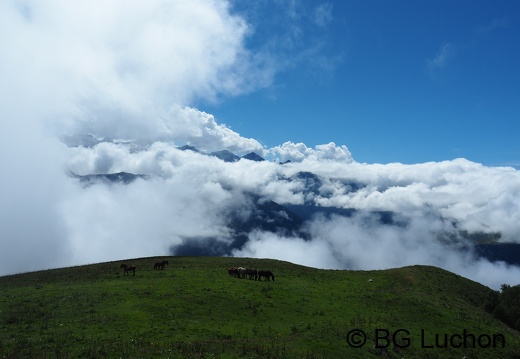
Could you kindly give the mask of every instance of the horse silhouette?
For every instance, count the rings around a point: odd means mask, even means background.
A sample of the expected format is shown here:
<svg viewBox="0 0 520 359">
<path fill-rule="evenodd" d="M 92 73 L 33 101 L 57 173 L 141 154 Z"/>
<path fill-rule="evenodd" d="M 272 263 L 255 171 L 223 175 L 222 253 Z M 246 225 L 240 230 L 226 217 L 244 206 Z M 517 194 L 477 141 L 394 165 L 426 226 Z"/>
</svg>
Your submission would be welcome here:
<svg viewBox="0 0 520 359">
<path fill-rule="evenodd" d="M 245 272 L 245 277 L 249 277 L 247 278 L 257 280 L 258 276 L 258 271 L 255 269 L 251 268 L 247 268 Z"/>
<path fill-rule="evenodd" d="M 257 277 L 260 282 L 261 280 L 261 278 L 263 277 L 268 280 L 269 282 L 272 277 L 273 282 L 274 280 L 275 282 L 275 278 L 273 273 L 269 270 L 261 270 L 257 272 Z"/>
<path fill-rule="evenodd" d="M 124 270 L 124 275 L 129 275 L 130 270 L 131 271 L 133 272 L 133 276 L 135 276 L 136 267 L 134 266 L 129 266 L 125 264 L 121 264 L 120 268 L 123 268 Z"/>
<path fill-rule="evenodd" d="M 165 260 L 165 261 L 158 262 L 154 264 L 154 270 L 163 270 L 165 267 L 165 265 L 169 265 L 168 261 Z"/>
<path fill-rule="evenodd" d="M 228 268 L 228 274 L 237 278 L 252 279 L 257 280 L 258 278 L 258 272 L 256 269 L 252 268 L 247 268 L 241 267 L 235 268 L 237 267 L 230 267 L 232 268 Z"/>
<path fill-rule="evenodd" d="M 238 268 L 233 267 L 229 267 L 231 268 L 228 268 L 228 275 L 233 276 L 238 278 L 239 276 L 240 278 L 240 275 L 238 271 Z"/>
</svg>

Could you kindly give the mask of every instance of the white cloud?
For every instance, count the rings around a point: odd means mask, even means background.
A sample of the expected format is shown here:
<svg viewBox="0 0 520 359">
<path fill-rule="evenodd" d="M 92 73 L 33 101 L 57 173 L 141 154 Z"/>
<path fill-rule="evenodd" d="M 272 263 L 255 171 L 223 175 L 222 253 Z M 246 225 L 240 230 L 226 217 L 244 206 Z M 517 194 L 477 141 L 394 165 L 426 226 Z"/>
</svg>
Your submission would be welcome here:
<svg viewBox="0 0 520 359">
<path fill-rule="evenodd" d="M 499 290 L 501 284 L 508 283 L 516 284 L 520 268 L 508 266 L 501 262 L 492 263 L 484 259 L 475 259 L 470 251 L 462 251 L 457 246 L 444 243 L 436 238 L 442 231 L 451 231 L 449 224 L 441 222 L 434 217 L 426 218 L 417 215 L 406 227 L 383 225 L 372 215 L 361 214 L 348 218 L 339 216 L 328 219 L 320 216 L 310 223 L 311 241 L 298 238 L 290 238 L 267 232 L 255 232 L 250 235 L 248 244 L 241 250 L 235 250 L 234 255 L 240 257 L 274 258 L 317 268 L 363 270 L 386 269 L 418 264 L 438 266 Z"/>
<path fill-rule="evenodd" d="M 3 2 L 2 7 L 0 38 L 3 56 L 0 60 L 4 82 L 11 84 L 23 91 L 24 98 L 40 103 L 52 112 L 55 125 L 67 125 L 72 132 L 91 133 L 118 138 L 150 137 L 161 123 L 160 119 L 172 104 L 185 105 L 196 99 L 213 100 L 222 95 L 238 95 L 270 83 L 272 73 L 265 63 L 260 63 L 259 57 L 247 50 L 244 43 L 250 28 L 242 18 L 231 14 L 227 1 L 182 0 L 178 1 L 124 1 L 120 0 L 89 2 L 85 1 L 71 3 L 66 1 L 53 0 L 44 2 L 32 1 L 23 2 L 23 11 L 15 0 Z"/>
<path fill-rule="evenodd" d="M 222 124 L 218 124 L 212 115 L 197 110 L 193 108 L 181 108 L 175 105 L 171 108 L 164 120 L 165 132 L 162 138 L 181 145 L 188 144 L 207 152 L 211 152 L 219 150 L 226 149 L 241 155 L 252 151 L 263 154 L 263 147 L 257 140 L 243 137 L 226 126 Z"/>
<path fill-rule="evenodd" d="M 342 264 L 336 261 L 333 254 L 332 249 L 326 242 L 314 240 L 312 241 L 304 241 L 299 238 L 295 238 L 281 237 L 276 234 L 269 232 L 254 232 L 250 235 L 248 244 L 241 250 L 235 250 L 233 255 L 239 257 L 269 258 L 273 258 L 307 266 L 318 268 L 337 269 L 342 268 Z"/>
<path fill-rule="evenodd" d="M 309 148 L 303 143 L 295 143 L 288 141 L 281 145 L 270 148 L 267 152 L 269 155 L 275 158 L 279 161 L 284 162 L 289 160 L 291 161 L 300 162 L 306 159 L 311 160 L 331 160 L 341 162 L 348 163 L 353 161 L 351 154 L 345 145 L 338 146 L 332 142 L 325 144 L 315 146 L 315 149 Z"/>
<path fill-rule="evenodd" d="M 167 254 L 171 245 L 181 244 L 183 238 L 198 237 L 214 237 L 221 238 L 227 236 L 227 230 L 222 224 L 221 210 L 228 205 L 232 196 L 217 183 L 207 182 L 201 178 L 186 175 L 181 177 L 177 176 L 167 179 L 139 180 L 127 186 L 121 185 L 108 186 L 101 184 L 90 186 L 77 192 L 64 203 L 63 216 L 67 225 L 69 244 L 72 248 L 71 263 L 84 263 L 106 261 L 116 258 L 131 258 Z"/>
</svg>

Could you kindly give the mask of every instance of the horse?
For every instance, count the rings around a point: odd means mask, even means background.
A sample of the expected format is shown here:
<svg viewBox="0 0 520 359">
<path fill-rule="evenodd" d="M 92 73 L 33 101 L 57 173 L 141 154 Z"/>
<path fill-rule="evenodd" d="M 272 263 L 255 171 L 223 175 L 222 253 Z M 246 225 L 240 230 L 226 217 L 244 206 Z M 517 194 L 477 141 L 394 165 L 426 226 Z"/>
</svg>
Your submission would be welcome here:
<svg viewBox="0 0 520 359">
<path fill-rule="evenodd" d="M 124 270 L 124 275 L 126 275 L 131 271 L 133 272 L 133 276 L 135 276 L 136 267 L 134 266 L 129 266 L 125 264 L 121 264 L 120 268 L 123 268 Z"/>
<path fill-rule="evenodd" d="M 155 263 L 154 266 L 154 270 L 163 270 L 165 267 L 165 265 L 169 265 L 168 261 L 165 260 L 165 261 Z"/>
<path fill-rule="evenodd" d="M 248 268 L 247 270 L 246 268 L 246 275 L 251 279 L 257 280 L 258 276 L 258 271 L 255 269 Z"/>
<path fill-rule="evenodd" d="M 248 271 L 246 268 L 242 267 L 238 267 L 237 270 L 238 274 L 238 278 L 246 278 Z"/>
<path fill-rule="evenodd" d="M 269 270 L 259 270 L 257 274 L 258 279 L 260 282 L 262 277 L 263 277 L 267 279 L 267 281 L 270 281 L 271 277 L 274 282 L 275 280 L 275 278 L 273 273 Z"/>
<path fill-rule="evenodd" d="M 238 269 L 234 267 L 230 267 L 232 268 L 228 268 L 228 275 L 236 277 L 239 277 Z"/>
<path fill-rule="evenodd" d="M 257 270 L 255 269 L 240 267 L 239 266 L 236 270 L 238 275 L 237 276 L 238 278 L 242 278 L 247 279 L 245 278 L 252 279 L 257 279 Z"/>
</svg>

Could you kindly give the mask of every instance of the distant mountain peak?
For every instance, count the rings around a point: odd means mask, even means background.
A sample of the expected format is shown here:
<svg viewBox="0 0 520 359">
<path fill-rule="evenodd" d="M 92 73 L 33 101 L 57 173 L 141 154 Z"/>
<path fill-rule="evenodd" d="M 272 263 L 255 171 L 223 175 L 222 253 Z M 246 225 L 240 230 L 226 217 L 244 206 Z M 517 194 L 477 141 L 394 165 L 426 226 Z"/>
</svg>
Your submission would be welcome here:
<svg viewBox="0 0 520 359">
<path fill-rule="evenodd" d="M 236 162 L 240 160 L 240 157 L 228 150 L 220 150 L 222 151 L 218 151 L 210 153 L 209 155 L 212 156 L 216 157 L 226 162 Z"/>
<path fill-rule="evenodd" d="M 185 151 L 187 150 L 192 151 L 197 153 L 201 153 L 200 152 L 196 147 L 189 145 L 183 145 L 185 146 L 177 147 L 179 150 Z"/>
<path fill-rule="evenodd" d="M 247 154 L 241 157 L 241 158 L 253 161 L 262 162 L 260 161 L 265 161 L 265 159 L 254 152 L 251 152 Z"/>
</svg>

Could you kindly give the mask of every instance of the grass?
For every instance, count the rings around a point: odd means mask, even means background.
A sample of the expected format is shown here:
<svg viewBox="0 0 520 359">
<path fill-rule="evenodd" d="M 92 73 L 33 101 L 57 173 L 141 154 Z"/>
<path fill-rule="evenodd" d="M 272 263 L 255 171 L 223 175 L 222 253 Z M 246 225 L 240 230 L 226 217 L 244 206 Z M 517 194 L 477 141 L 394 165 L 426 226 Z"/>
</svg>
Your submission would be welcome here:
<svg viewBox="0 0 520 359">
<path fill-rule="evenodd" d="M 404 329 L 409 333 L 399 332 L 394 343 L 379 336 L 383 344 L 389 343 L 385 356 L 395 358 L 520 358 L 520 334 L 492 318 L 482 309 L 491 289 L 436 267 L 417 266 L 379 271 L 355 271 L 321 270 L 268 259 L 202 257 L 155 257 L 124 261 L 137 266 L 136 276 L 125 276 L 119 267 L 122 261 L 34 272 L 0 277 L 0 358 L 370 358 L 381 356 L 381 350 L 374 349 L 376 334 Z M 277 278 L 275 282 L 239 279 L 228 276 L 226 268 L 234 266 L 252 267 L 272 270 Z M 347 343 L 347 337 L 355 328 L 366 332 L 367 342 L 362 348 L 354 348 Z M 499 333 L 504 342 L 493 343 L 495 347 L 483 348 L 485 339 Z M 164 271 L 153 270 L 153 263 L 165 259 L 170 263 Z M 474 335 L 476 340 L 469 339 L 460 349 L 462 333 Z M 456 339 L 450 344 L 449 340 L 454 334 Z M 442 347 L 447 336 L 447 348 Z"/>
</svg>

